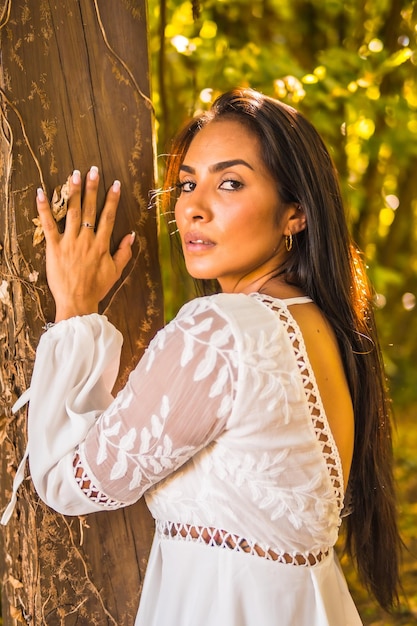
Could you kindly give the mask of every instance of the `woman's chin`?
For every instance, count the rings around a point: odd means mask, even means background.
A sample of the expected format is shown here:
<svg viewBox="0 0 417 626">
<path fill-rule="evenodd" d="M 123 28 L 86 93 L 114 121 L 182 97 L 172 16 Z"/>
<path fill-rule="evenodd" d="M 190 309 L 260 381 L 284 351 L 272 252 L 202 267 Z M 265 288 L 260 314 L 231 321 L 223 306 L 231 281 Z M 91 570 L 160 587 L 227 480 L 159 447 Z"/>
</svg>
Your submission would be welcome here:
<svg viewBox="0 0 417 626">
<path fill-rule="evenodd" d="M 190 267 L 186 266 L 187 270 L 187 271 L 192 278 L 198 280 L 216 280 L 217 277 L 212 275 L 212 273 L 203 270 Z"/>
</svg>

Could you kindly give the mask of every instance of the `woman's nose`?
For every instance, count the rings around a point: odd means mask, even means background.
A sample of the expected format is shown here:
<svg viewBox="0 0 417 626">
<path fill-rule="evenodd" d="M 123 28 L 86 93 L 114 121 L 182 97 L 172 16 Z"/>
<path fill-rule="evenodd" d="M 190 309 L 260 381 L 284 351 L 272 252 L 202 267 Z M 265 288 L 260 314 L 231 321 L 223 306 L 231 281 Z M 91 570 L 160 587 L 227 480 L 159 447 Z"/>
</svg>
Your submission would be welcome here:
<svg viewBox="0 0 417 626">
<path fill-rule="evenodd" d="M 194 191 L 184 198 L 183 210 L 187 219 L 194 221 L 206 221 L 210 219 L 211 215 L 211 210 L 208 195 L 202 190 L 197 190 L 197 187 Z"/>
</svg>

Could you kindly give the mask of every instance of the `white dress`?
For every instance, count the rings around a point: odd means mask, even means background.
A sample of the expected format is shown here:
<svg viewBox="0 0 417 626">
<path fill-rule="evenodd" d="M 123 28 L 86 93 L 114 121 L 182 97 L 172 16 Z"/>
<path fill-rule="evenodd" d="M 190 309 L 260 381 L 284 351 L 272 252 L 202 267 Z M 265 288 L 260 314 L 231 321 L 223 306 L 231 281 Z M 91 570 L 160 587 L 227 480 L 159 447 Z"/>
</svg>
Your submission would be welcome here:
<svg viewBox="0 0 417 626">
<path fill-rule="evenodd" d="M 70 516 L 129 505 L 144 495 L 157 525 L 135 626 L 358 626 L 361 622 L 333 550 L 338 534 L 344 492 L 341 462 L 325 414 L 300 331 L 289 310 L 307 299 L 279 300 L 257 294 L 220 294 L 193 300 L 154 339 L 124 388 L 114 400 L 110 394 L 118 370 L 121 335 L 105 318 L 96 314 L 64 320 L 43 335 L 38 348 L 30 392 L 29 425 L 29 460 L 32 479 L 41 498 L 54 509 Z"/>
</svg>

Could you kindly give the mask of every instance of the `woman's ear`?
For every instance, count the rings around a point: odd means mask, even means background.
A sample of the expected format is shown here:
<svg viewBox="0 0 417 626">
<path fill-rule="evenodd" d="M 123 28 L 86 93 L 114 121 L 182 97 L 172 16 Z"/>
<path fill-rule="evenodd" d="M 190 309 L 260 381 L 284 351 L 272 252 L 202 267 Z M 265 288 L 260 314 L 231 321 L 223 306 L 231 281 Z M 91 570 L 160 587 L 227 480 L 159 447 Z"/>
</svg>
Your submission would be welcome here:
<svg viewBox="0 0 417 626">
<path fill-rule="evenodd" d="M 287 216 L 287 221 L 286 225 L 284 229 L 284 235 L 294 235 L 300 232 L 306 228 L 307 222 L 305 213 L 301 205 L 297 204 L 293 204 L 289 206 Z"/>
</svg>

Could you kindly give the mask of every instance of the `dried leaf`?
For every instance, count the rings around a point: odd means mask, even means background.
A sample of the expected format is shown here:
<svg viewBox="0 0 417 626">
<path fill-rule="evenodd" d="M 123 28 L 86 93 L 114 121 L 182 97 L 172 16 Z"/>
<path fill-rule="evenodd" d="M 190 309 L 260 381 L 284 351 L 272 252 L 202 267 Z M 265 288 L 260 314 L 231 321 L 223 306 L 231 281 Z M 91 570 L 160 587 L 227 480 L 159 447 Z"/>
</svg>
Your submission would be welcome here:
<svg viewBox="0 0 417 626">
<path fill-rule="evenodd" d="M 12 586 L 14 590 L 18 589 L 23 588 L 23 583 L 11 575 L 9 575 L 8 580 L 8 581 Z"/>
<path fill-rule="evenodd" d="M 30 283 L 36 283 L 38 280 L 39 276 L 39 272 L 35 270 L 33 272 L 29 273 L 28 278 Z"/>
<path fill-rule="evenodd" d="M 2 280 L 0 284 L 0 302 L 4 304 L 5 306 L 9 307 L 11 306 L 11 302 L 9 292 L 9 284 L 6 280 Z"/>
<path fill-rule="evenodd" d="M 12 605 L 10 605 L 9 609 L 11 617 L 19 622 L 24 623 L 25 623 L 24 617 L 23 617 L 21 609 Z"/>
<path fill-rule="evenodd" d="M 64 218 L 67 212 L 67 205 L 69 197 L 69 188 L 70 176 L 67 180 L 63 185 L 57 186 L 54 190 L 51 205 L 52 212 L 54 217 L 57 222 Z"/>
<path fill-rule="evenodd" d="M 41 225 L 40 219 L 36 217 L 32 219 L 32 221 L 35 225 L 35 230 L 33 236 L 33 246 L 35 246 L 42 242 L 44 239 L 44 234 L 43 229 Z"/>
</svg>

